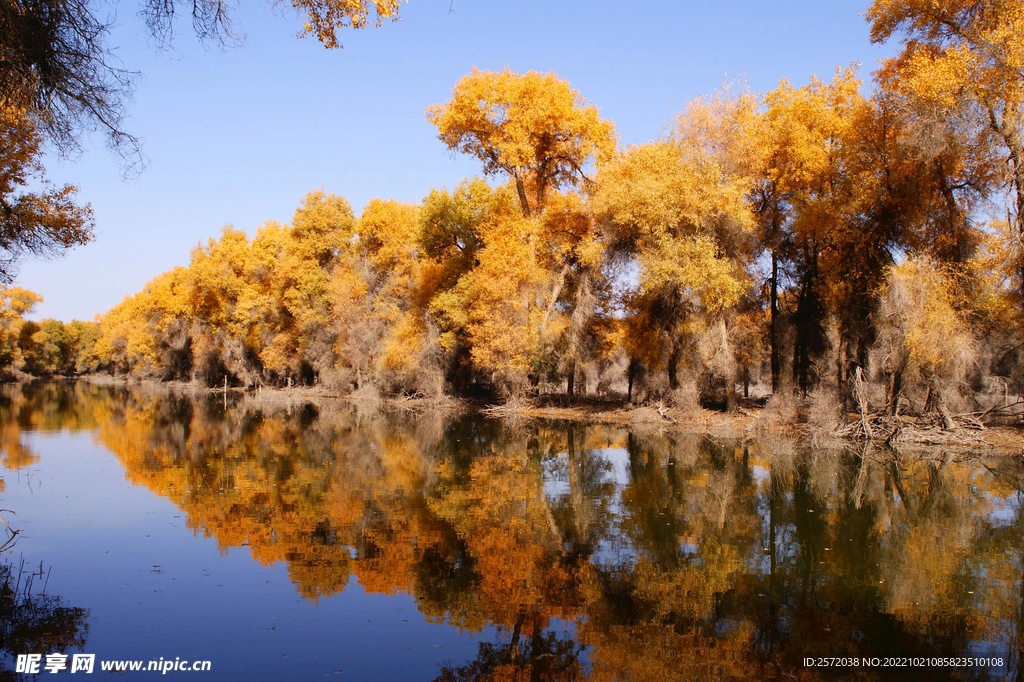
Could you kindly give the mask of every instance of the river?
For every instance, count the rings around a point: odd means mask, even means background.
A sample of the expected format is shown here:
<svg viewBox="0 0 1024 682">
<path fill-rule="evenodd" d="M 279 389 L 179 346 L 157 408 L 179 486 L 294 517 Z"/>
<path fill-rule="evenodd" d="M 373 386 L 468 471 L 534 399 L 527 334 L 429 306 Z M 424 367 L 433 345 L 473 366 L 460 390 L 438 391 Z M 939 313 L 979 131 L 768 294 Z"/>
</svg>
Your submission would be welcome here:
<svg viewBox="0 0 1024 682">
<path fill-rule="evenodd" d="M 1023 679 L 1024 473 L 1019 459 L 920 451 L 900 454 L 857 446 L 817 451 L 779 437 L 737 441 L 597 425 L 492 420 L 231 395 L 51 382 L 0 387 L 0 516 L 11 528 L 0 561 L 0 679 L 28 679 L 15 672 L 19 655 L 40 654 L 40 678 L 46 678 L 46 654 L 94 654 L 96 668 L 142 662 L 143 671 L 121 673 L 127 680 L 164 677 L 222 680 L 611 680 Z M 182 670 L 188 664 L 209 661 L 209 671 Z"/>
</svg>

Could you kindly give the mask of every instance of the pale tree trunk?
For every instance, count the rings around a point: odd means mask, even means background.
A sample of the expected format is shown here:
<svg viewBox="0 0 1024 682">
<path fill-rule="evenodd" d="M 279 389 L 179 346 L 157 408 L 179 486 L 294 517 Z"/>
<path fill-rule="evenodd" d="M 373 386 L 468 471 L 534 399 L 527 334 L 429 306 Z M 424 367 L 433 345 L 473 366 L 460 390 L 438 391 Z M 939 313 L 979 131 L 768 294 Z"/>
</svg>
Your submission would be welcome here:
<svg viewBox="0 0 1024 682">
<path fill-rule="evenodd" d="M 854 381 L 856 398 L 861 419 L 862 426 L 865 436 L 868 440 L 872 439 L 873 435 L 868 418 L 868 408 L 866 392 L 867 385 L 863 378 L 863 373 L 861 368 L 857 367 L 855 371 L 855 376 Z"/>
<path fill-rule="evenodd" d="M 1024 252 L 1024 147 L 1018 135 L 1016 147 L 1011 156 L 1014 178 L 1014 186 L 1016 197 L 1016 215 L 1014 216 L 1016 224 L 1016 236 L 1018 240 L 1018 247 L 1020 251 Z M 1021 289 L 1020 293 L 1024 296 L 1024 253 L 1019 253 L 1019 285 Z"/>
<path fill-rule="evenodd" d="M 957 428 L 956 424 L 949 413 L 946 407 L 940 390 L 936 380 L 933 385 L 934 397 L 936 410 L 941 416 L 943 423 L 943 428 L 947 430 L 953 430 Z"/>
<path fill-rule="evenodd" d="M 902 392 L 903 376 L 903 370 L 899 368 L 892 373 L 890 382 L 887 412 L 889 416 L 897 416 L 897 412 L 899 404 L 899 399 Z"/>
<path fill-rule="evenodd" d="M 1019 249 L 1024 246 L 1024 140 L 1017 124 L 1017 106 L 1007 106 L 1001 117 L 989 106 L 990 126 L 999 136 L 1006 146 L 1009 153 L 1010 178 L 1013 198 L 1011 200 L 1015 208 L 1015 215 L 1011 218 L 1014 224 L 1009 227 L 1014 227 Z M 1018 285 L 1024 295 L 1024 254 L 1018 253 Z"/>
<path fill-rule="evenodd" d="M 555 306 L 563 288 L 568 274 L 570 270 L 570 264 L 564 264 L 558 275 L 553 286 L 547 306 L 546 305 L 545 315 L 542 321 L 541 334 L 543 338 L 545 328 L 553 312 Z"/>
<path fill-rule="evenodd" d="M 574 397 L 575 389 L 575 377 L 578 361 L 583 357 L 585 330 L 594 313 L 594 300 L 591 289 L 591 274 L 589 268 L 583 267 L 579 271 L 575 279 L 575 285 L 573 293 L 573 308 L 570 320 L 569 335 L 569 379 L 567 391 L 570 400 Z"/>
<path fill-rule="evenodd" d="M 778 276 L 779 270 L 777 254 L 772 250 L 772 270 L 770 300 L 771 312 L 770 325 L 772 393 L 777 393 L 780 387 L 781 373 L 781 358 L 779 337 L 780 333 L 779 327 L 781 323 L 778 298 Z"/>
<path fill-rule="evenodd" d="M 728 326 L 724 318 L 719 321 L 722 341 L 721 352 L 725 362 L 724 372 L 726 383 L 726 395 L 727 411 L 731 413 L 737 411 L 738 403 L 736 389 L 736 374 L 737 364 L 733 355 L 729 341 L 729 331 Z"/>
<path fill-rule="evenodd" d="M 669 382 L 670 389 L 674 391 L 679 388 L 678 373 L 678 367 L 680 356 L 680 351 L 676 342 L 672 341 L 672 349 L 667 362 L 666 370 Z"/>
</svg>

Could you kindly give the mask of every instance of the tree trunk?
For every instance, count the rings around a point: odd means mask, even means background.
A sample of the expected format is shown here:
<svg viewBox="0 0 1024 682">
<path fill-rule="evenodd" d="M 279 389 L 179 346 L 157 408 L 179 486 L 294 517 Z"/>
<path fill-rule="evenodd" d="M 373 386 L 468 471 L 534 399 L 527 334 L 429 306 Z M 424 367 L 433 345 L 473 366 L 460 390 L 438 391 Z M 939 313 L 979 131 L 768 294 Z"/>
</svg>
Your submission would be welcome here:
<svg viewBox="0 0 1024 682">
<path fill-rule="evenodd" d="M 541 336 L 543 338 L 546 325 L 549 321 L 565 283 L 568 274 L 570 270 L 570 264 L 566 263 L 561 270 L 557 279 L 553 286 L 543 320 L 541 326 Z"/>
<path fill-rule="evenodd" d="M 722 338 L 722 347 L 721 351 L 726 361 L 726 367 L 724 372 L 726 383 L 726 402 L 727 412 L 734 413 L 737 409 L 736 381 L 737 377 L 736 375 L 737 365 L 729 343 L 729 328 L 724 318 L 719 322 Z"/>
<path fill-rule="evenodd" d="M 514 174 L 517 192 L 521 205 L 521 207 L 524 217 L 529 218 L 532 214 L 528 198 L 526 191 L 524 179 L 520 170 L 521 169 L 516 168 Z"/>
<path fill-rule="evenodd" d="M 837 366 L 836 385 L 837 395 L 842 396 L 844 400 L 844 408 L 845 406 L 844 375 L 844 344 L 841 338 L 837 346 L 836 360 Z"/>
<path fill-rule="evenodd" d="M 585 352 L 585 341 L 587 325 L 594 315 L 594 306 L 595 298 L 592 294 L 590 286 L 591 270 L 585 266 L 579 268 L 573 280 L 572 303 L 573 305 L 568 333 L 568 346 L 567 353 L 570 364 L 567 391 L 570 401 L 574 396 L 576 367 L 581 358 L 586 361 Z M 569 265 L 565 264 L 559 279 L 559 291 L 566 280 Z M 550 314 L 557 299 L 558 293 L 553 293 L 548 312 Z M 586 393 L 586 385 L 583 392 Z"/>
<path fill-rule="evenodd" d="M 944 165 L 940 159 L 935 161 L 935 169 L 940 193 L 946 206 L 946 224 L 943 231 L 951 237 L 951 245 L 938 254 L 938 258 L 942 261 L 957 263 L 964 263 L 971 257 L 973 250 L 972 245 L 974 240 L 969 234 L 971 225 L 964 215 L 948 180 Z"/>
<path fill-rule="evenodd" d="M 949 413 L 945 405 L 940 391 L 936 382 L 931 390 L 933 394 L 934 402 L 935 407 L 942 419 L 944 429 L 949 430 L 953 430 L 957 428 L 956 424 Z"/>
<path fill-rule="evenodd" d="M 730 375 L 727 378 L 726 398 L 727 412 L 732 413 L 736 413 L 738 406 L 738 402 L 736 388 L 735 376 Z"/>
<path fill-rule="evenodd" d="M 673 345 L 672 351 L 668 359 L 667 366 L 667 370 L 670 389 L 673 390 L 679 388 L 678 375 L 679 351 L 678 347 L 674 343 Z"/>
<path fill-rule="evenodd" d="M 868 418 L 868 409 L 866 393 L 866 383 L 863 379 L 863 372 L 859 366 L 855 373 L 855 389 L 858 406 L 865 438 L 869 440 L 873 439 L 873 435 Z"/>
<path fill-rule="evenodd" d="M 1024 245 L 1024 147 L 1018 135 L 1017 147 L 1012 155 L 1013 181 L 1016 197 L 1016 233 L 1019 241 Z M 1021 257 L 1019 279 L 1020 293 L 1024 295 L 1024 257 Z"/>
<path fill-rule="evenodd" d="M 779 344 L 779 328 L 780 319 L 778 301 L 778 257 L 773 249 L 772 254 L 772 270 L 770 295 L 771 315 L 770 328 L 771 362 L 772 392 L 776 393 L 779 389 L 781 370 L 781 358 Z"/>
<path fill-rule="evenodd" d="M 891 416 L 896 416 L 898 407 L 899 399 L 902 389 L 902 382 L 903 374 L 902 370 L 895 370 L 892 375 L 890 384 L 889 399 L 887 409 L 887 413 Z"/>
<path fill-rule="evenodd" d="M 631 358 L 627 369 L 628 386 L 627 401 L 630 405 L 633 401 L 633 394 L 634 382 L 636 374 L 637 362 L 634 358 Z"/>
<path fill-rule="evenodd" d="M 1016 212 L 1014 218 L 1016 230 L 1017 239 L 1024 244 L 1024 141 L 1017 123 L 1018 115 L 1017 107 L 1007 105 L 1002 114 L 1002 120 L 990 106 L 988 111 L 991 127 L 1001 138 L 1008 149 L 1012 191 Z M 1024 295 L 1024 258 L 1020 258 L 1018 265 L 1018 286 Z"/>
<path fill-rule="evenodd" d="M 572 360 L 569 367 L 567 383 L 567 390 L 566 394 L 571 403 L 571 401 L 574 396 L 575 379 L 576 369 L 576 361 Z"/>
<path fill-rule="evenodd" d="M 807 245 L 808 251 L 805 271 L 801 277 L 800 292 L 793 322 L 795 333 L 793 364 L 793 376 L 796 388 L 805 398 L 818 379 L 815 373 L 815 361 L 823 355 L 830 345 L 823 324 L 827 315 L 820 291 L 818 264 L 819 246 L 813 242 Z"/>
</svg>

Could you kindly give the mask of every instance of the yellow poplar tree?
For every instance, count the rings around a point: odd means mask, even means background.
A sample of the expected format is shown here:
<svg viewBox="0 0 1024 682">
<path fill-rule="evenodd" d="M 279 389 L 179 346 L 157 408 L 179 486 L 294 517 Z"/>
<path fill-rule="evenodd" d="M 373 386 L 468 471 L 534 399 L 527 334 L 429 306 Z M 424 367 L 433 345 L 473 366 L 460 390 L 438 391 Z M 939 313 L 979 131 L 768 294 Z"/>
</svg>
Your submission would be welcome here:
<svg viewBox="0 0 1024 682">
<path fill-rule="evenodd" d="M 371 297 L 370 315 L 378 322 L 381 337 L 378 341 L 379 364 L 397 375 L 393 378 L 409 379 L 418 374 L 429 361 L 425 355 L 431 347 L 427 310 L 433 289 L 429 276 L 425 281 L 424 268 L 430 265 L 419 261 L 418 243 L 420 228 L 418 206 L 396 202 L 374 199 L 366 206 L 357 225 L 360 249 L 369 266 Z M 442 386 L 434 384 L 429 390 L 439 392 Z"/>
<path fill-rule="evenodd" d="M 8 288 L 0 286 L 0 372 L 7 372 L 11 367 L 18 368 L 22 362 L 22 354 L 18 343 L 21 330 L 25 322 L 23 316 L 32 311 L 36 304 L 43 300 L 39 294 L 19 287 Z"/>
<path fill-rule="evenodd" d="M 538 296 L 546 272 L 536 264 L 537 222 L 523 217 L 517 208 L 512 190 L 508 186 L 497 189 L 492 212 L 478 224 L 480 244 L 473 269 L 462 275 L 454 286 L 437 294 L 430 305 L 438 319 L 443 333 L 439 341 L 451 351 L 461 339 L 465 341 L 474 365 L 488 374 L 503 393 L 517 394 L 525 390 L 526 378 L 532 369 L 540 338 L 539 330 L 546 312 L 546 301 Z"/>
<path fill-rule="evenodd" d="M 683 121 L 678 137 L 628 149 L 621 157 L 602 168 L 595 194 L 596 211 L 611 232 L 610 239 L 624 256 L 634 259 L 640 270 L 638 285 L 627 292 L 625 303 L 631 318 L 626 325 L 625 343 L 632 356 L 652 368 L 666 367 L 671 389 L 678 386 L 677 371 L 695 324 L 719 315 L 739 301 L 747 282 L 738 251 L 730 252 L 731 241 L 754 227 L 744 198 L 748 184 L 738 168 L 732 168 L 713 140 L 702 138 L 699 131 L 708 127 Z M 703 103 L 696 103 L 689 112 L 695 118 L 704 117 Z"/>
<path fill-rule="evenodd" d="M 348 248 L 354 235 L 354 216 L 345 198 L 320 191 L 310 192 L 294 214 L 291 227 L 273 235 L 281 239 L 281 247 L 272 278 L 274 303 L 268 334 L 274 334 L 259 356 L 265 367 L 283 376 L 296 377 L 301 373 L 319 372 L 333 366 L 332 342 L 329 337 L 330 315 L 328 296 L 332 270 L 339 253 Z"/>
<path fill-rule="evenodd" d="M 477 157 L 484 164 L 484 172 L 489 175 L 507 174 L 514 182 L 523 215 L 529 217 L 542 208 L 548 191 L 576 184 L 585 177 L 585 169 L 592 160 L 605 161 L 614 153 L 616 142 L 613 124 L 600 118 L 597 108 L 587 103 L 579 92 L 553 73 L 543 74 L 531 71 L 523 75 L 506 69 L 499 72 L 488 72 L 475 69 L 456 84 L 452 97 L 446 104 L 429 107 L 427 119 L 438 128 L 440 139 L 451 149 Z"/>
<path fill-rule="evenodd" d="M 878 313 L 879 343 L 884 353 L 883 368 L 889 376 L 888 405 L 890 413 L 895 414 L 906 385 L 920 385 L 927 389 L 926 410 L 930 408 L 941 414 L 946 428 L 956 428 L 945 406 L 949 393 L 956 389 L 975 360 L 975 341 L 962 315 L 955 310 L 951 274 L 925 259 L 907 260 L 891 269 L 882 292 Z"/>
<path fill-rule="evenodd" d="M 772 252 L 772 298 L 773 385 L 777 388 L 781 361 L 778 353 L 780 270 L 783 263 L 791 268 L 795 282 L 793 322 L 797 332 L 794 347 L 793 376 L 800 389 L 807 391 L 812 383 L 814 362 L 830 347 L 825 328 L 827 317 L 828 258 L 836 253 L 835 246 L 849 236 L 858 190 L 850 149 L 859 114 L 868 104 L 860 94 L 861 83 L 854 69 L 838 69 L 831 83 L 813 77 L 805 87 L 797 88 L 787 81 L 765 96 L 762 129 L 766 146 L 752 196 L 757 212 L 760 239 Z"/>
<path fill-rule="evenodd" d="M 980 3 L 974 0 L 875 0 L 867 13 L 873 41 L 880 43 L 899 35 L 903 44 L 903 51 L 883 67 L 932 109 L 954 113 L 970 110 L 980 133 L 972 143 L 983 147 L 987 145 L 986 137 L 994 138 L 1002 148 L 1007 170 L 1007 184 L 1018 246 L 1024 235 L 1024 80 L 1024 4 L 1019 0 L 988 0 Z M 1019 255 L 1021 269 L 1024 273 L 1024 259 Z M 1024 278 L 1018 285 L 1024 289 Z"/>
</svg>

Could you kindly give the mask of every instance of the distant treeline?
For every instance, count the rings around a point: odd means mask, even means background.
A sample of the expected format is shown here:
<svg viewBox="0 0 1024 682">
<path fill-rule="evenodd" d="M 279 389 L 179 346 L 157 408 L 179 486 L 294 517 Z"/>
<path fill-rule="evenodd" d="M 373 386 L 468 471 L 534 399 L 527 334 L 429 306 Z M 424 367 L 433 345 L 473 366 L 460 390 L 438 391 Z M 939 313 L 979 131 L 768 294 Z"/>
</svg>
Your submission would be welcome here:
<svg viewBox="0 0 1024 682">
<path fill-rule="evenodd" d="M 37 294 L 19 287 L 0 289 L 0 378 L 9 379 L 19 372 L 37 376 L 70 375 L 93 373 L 101 370 L 100 358 L 94 353 L 102 330 L 99 323 L 76 321 L 66 324 L 56 319 L 46 319 L 40 322 L 25 320 L 23 316 L 31 311 L 43 298 Z"/>
<path fill-rule="evenodd" d="M 230 227 L 192 253 L 190 265 L 166 272 L 104 315 L 96 325 L 24 322 L 10 302 L 5 306 L 4 361 L 31 373 L 91 371 L 232 386 L 320 385 L 339 392 L 508 399 L 540 393 L 595 394 L 734 407 L 742 392 L 822 394 L 865 410 L 935 412 L 1012 400 L 1021 390 L 1024 152 L 1021 147 L 1022 40 L 1004 27 L 1020 21 L 1019 1 L 981 13 L 877 1 L 870 14 L 876 41 L 900 34 L 905 49 L 876 72 L 871 98 L 852 67 L 798 88 L 787 82 L 760 96 L 735 86 L 689 104 L 664 139 L 621 149 L 611 123 L 554 74 L 475 71 L 457 83 L 450 101 L 427 111 L 449 148 L 477 157 L 495 184 L 472 178 L 452 189 L 434 189 L 417 205 L 374 199 L 357 219 L 345 199 L 318 191 L 308 195 L 289 225 L 268 222 L 251 238 Z"/>
</svg>

